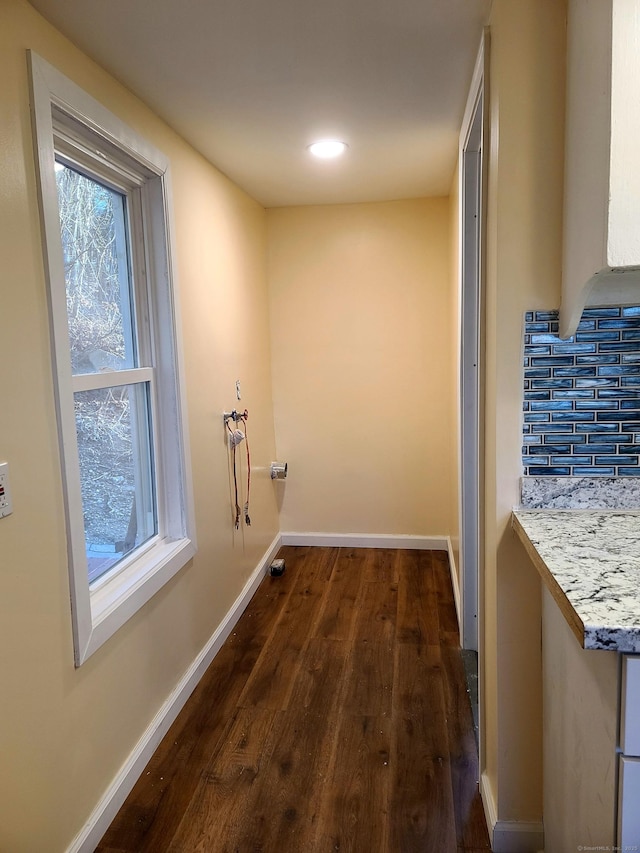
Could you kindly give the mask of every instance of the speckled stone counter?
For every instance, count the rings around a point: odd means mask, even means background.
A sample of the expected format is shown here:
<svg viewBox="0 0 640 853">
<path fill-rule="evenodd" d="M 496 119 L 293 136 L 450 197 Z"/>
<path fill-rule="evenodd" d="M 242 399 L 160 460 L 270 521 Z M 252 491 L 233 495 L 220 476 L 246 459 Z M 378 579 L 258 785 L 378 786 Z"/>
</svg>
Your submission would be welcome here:
<svg viewBox="0 0 640 853">
<path fill-rule="evenodd" d="M 586 649 L 600 649 L 640 653 L 640 511 L 600 511 L 520 510 L 513 513 L 513 527 L 582 646 Z"/>
</svg>

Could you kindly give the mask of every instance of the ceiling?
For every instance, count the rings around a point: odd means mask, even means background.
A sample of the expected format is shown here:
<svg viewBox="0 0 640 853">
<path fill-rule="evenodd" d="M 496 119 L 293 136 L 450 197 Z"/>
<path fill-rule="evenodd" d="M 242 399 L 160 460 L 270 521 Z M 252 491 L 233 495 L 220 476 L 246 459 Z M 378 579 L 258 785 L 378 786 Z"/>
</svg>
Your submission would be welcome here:
<svg viewBox="0 0 640 853">
<path fill-rule="evenodd" d="M 200 152 L 265 207 L 388 200 L 448 194 L 455 163 L 459 129 L 483 28 L 492 0 L 200 0 L 30 0 L 46 19 L 149 105 Z M 339 160 L 317 161 L 305 149 L 314 139 L 337 136 L 349 144 L 348 153 Z"/>
</svg>

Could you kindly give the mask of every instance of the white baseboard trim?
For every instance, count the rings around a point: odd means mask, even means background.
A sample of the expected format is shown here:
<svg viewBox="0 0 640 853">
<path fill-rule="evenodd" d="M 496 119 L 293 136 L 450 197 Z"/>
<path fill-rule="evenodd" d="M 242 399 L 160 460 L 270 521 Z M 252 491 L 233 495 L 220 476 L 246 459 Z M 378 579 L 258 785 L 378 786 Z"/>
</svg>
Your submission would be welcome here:
<svg viewBox="0 0 640 853">
<path fill-rule="evenodd" d="M 488 776 L 483 771 L 480 781 L 480 792 L 485 814 L 493 853 L 537 853 L 544 848 L 544 831 L 542 821 L 508 821 L 498 820 L 494 795 Z"/>
<path fill-rule="evenodd" d="M 281 545 L 281 537 L 279 533 L 274 539 L 245 585 L 242 591 L 216 630 L 158 711 L 88 819 L 84 827 L 67 849 L 66 853 L 92 853 L 108 828 L 164 736 L 236 624 L 266 573 L 271 562 Z"/>
<path fill-rule="evenodd" d="M 461 600 L 460 587 L 456 563 L 451 538 L 447 536 L 447 546 L 452 584 L 454 600 L 460 636 L 462 636 L 462 623 Z"/>
<path fill-rule="evenodd" d="M 282 532 L 282 545 L 322 547 L 379 548 L 431 550 L 449 550 L 449 536 L 426 536 L 382 534 L 354 534 L 303 532 Z"/>
</svg>

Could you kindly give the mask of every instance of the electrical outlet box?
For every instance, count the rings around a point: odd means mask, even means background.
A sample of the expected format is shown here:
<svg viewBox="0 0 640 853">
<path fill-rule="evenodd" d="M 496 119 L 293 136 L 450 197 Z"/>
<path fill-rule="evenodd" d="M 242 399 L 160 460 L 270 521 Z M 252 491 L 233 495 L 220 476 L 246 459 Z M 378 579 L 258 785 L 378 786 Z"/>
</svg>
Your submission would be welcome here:
<svg viewBox="0 0 640 853">
<path fill-rule="evenodd" d="M 8 463 L 0 463 L 0 519 L 12 513 L 13 509 L 9 484 L 9 480 Z"/>
</svg>

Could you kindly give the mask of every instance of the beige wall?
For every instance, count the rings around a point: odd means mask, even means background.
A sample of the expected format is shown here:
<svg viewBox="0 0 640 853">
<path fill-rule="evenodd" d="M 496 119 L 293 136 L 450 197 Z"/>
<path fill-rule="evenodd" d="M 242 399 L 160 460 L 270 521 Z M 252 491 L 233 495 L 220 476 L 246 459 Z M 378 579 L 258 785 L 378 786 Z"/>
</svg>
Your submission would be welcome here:
<svg viewBox="0 0 640 853">
<path fill-rule="evenodd" d="M 202 159 L 134 97 L 70 45 L 22 0 L 1 0 L 0 11 L 0 309 L 4 354 L 0 362 L 0 459 L 10 462 L 14 514 L 0 521 L 0 850 L 15 853 L 64 850 L 81 827 L 158 709 L 219 624 L 278 530 L 276 497 L 266 469 L 274 453 L 265 269 L 265 212 Z M 151 141 L 170 158 L 173 177 L 179 294 L 181 303 L 199 551 L 194 560 L 79 669 L 74 670 L 60 467 L 56 435 L 46 299 L 31 137 L 26 48 L 35 50 Z M 241 378 L 254 462 L 252 528 L 234 537 L 221 412 L 234 404 L 234 381 Z"/>
<path fill-rule="evenodd" d="M 510 511 L 519 500 L 518 485 L 521 473 L 522 331 L 524 310 L 559 307 L 561 264 L 565 29 L 565 3 L 559 0 L 494 0 L 491 16 L 490 110 L 491 130 L 489 171 L 486 363 L 486 485 L 483 690 L 484 702 L 484 770 L 500 820 L 532 820 L 541 817 L 541 756 L 540 595 L 537 574 L 510 529 Z"/>
<path fill-rule="evenodd" d="M 449 535 L 454 521 L 452 508 L 453 458 L 451 361 L 449 210 L 447 198 L 368 204 L 275 209 L 267 211 L 274 399 L 278 456 L 289 463 L 289 478 L 280 487 L 282 530 L 344 533 Z"/>
</svg>

